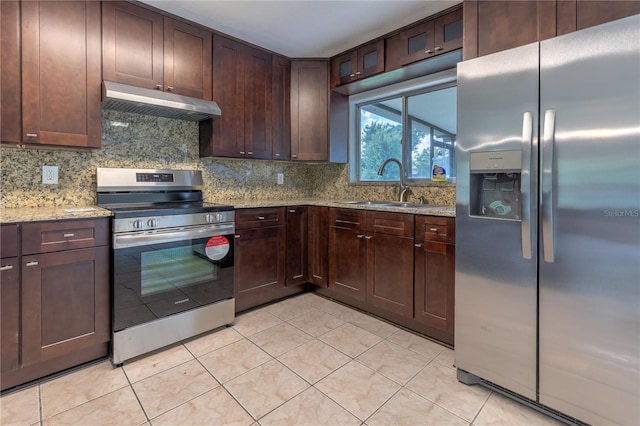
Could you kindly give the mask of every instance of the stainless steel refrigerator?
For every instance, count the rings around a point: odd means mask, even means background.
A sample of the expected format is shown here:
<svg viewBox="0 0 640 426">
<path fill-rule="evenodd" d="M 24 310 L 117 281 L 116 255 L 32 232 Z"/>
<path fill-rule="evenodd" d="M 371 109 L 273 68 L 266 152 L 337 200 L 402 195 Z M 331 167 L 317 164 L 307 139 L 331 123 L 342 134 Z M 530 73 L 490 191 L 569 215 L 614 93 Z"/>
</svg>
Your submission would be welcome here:
<svg viewBox="0 0 640 426">
<path fill-rule="evenodd" d="M 455 361 L 460 382 L 484 384 L 556 412 L 559 416 L 592 424 L 640 425 L 640 14 L 589 29 L 464 62 L 458 64 L 458 99 L 455 318 Z"/>
</svg>

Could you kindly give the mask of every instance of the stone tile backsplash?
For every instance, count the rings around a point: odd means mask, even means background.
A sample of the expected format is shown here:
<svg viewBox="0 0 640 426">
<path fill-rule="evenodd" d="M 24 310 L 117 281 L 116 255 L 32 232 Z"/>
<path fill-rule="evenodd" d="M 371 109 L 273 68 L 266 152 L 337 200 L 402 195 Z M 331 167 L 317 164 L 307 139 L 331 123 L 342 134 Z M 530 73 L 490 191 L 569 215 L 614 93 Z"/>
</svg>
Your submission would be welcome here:
<svg viewBox="0 0 640 426">
<path fill-rule="evenodd" d="M 205 199 L 212 202 L 219 200 L 253 200 L 306 198 L 343 199 L 397 199 L 398 185 L 372 186 L 348 184 L 348 166 L 344 164 L 311 164 L 278 161 L 207 158 L 202 160 L 198 155 L 198 123 L 111 111 L 102 111 L 102 149 L 94 151 L 35 149 L 23 149 L 4 146 L 0 149 L 0 164 L 1 184 L 0 207 L 78 206 L 95 204 L 96 180 L 96 168 L 105 167 L 194 169 L 203 171 Z M 414 187 L 410 199 L 424 194 L 428 203 L 448 205 L 455 205 L 455 187 Z M 42 164 L 59 166 L 59 183 L 55 185 L 42 185 Z M 284 173 L 284 185 L 276 185 L 276 173 Z"/>
</svg>

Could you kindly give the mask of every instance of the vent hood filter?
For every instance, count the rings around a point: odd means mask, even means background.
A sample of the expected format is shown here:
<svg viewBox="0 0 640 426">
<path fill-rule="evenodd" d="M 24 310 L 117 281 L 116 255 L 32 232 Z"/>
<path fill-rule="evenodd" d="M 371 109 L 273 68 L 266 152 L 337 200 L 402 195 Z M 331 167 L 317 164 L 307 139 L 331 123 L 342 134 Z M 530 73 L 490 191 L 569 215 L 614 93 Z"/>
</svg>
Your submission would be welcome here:
<svg viewBox="0 0 640 426">
<path fill-rule="evenodd" d="M 171 93 L 107 81 L 103 81 L 103 100 L 102 105 L 104 109 L 162 117 L 193 121 L 201 121 L 212 117 L 221 115 L 221 110 L 215 102 L 175 94 Z"/>
</svg>

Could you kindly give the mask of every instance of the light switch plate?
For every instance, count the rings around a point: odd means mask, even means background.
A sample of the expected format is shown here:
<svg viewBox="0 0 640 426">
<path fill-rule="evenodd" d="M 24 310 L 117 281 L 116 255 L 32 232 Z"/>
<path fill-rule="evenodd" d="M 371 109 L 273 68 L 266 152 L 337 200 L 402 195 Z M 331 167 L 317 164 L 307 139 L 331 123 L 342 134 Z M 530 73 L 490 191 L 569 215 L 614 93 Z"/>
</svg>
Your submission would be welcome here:
<svg viewBox="0 0 640 426">
<path fill-rule="evenodd" d="M 277 173 L 277 184 L 282 185 L 284 182 L 284 174 L 282 173 Z"/>
<path fill-rule="evenodd" d="M 51 166 L 43 165 L 42 174 L 42 183 L 45 184 L 58 184 L 58 166 Z"/>
</svg>

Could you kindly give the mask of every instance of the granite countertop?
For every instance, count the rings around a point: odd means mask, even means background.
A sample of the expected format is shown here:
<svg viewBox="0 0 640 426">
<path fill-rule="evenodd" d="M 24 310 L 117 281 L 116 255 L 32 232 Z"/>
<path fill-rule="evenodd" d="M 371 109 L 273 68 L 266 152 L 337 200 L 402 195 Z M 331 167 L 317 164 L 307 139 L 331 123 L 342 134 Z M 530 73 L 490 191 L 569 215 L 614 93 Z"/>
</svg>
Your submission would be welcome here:
<svg viewBox="0 0 640 426">
<path fill-rule="evenodd" d="M 445 206 L 412 206 L 406 207 L 390 205 L 353 205 L 351 200 L 295 199 L 269 199 L 265 200 L 215 200 L 215 203 L 233 205 L 236 209 L 245 208 L 276 207 L 302 205 L 309 205 L 393 212 L 435 216 L 455 217 L 455 207 Z M 59 206 L 57 207 L 28 207 L 6 208 L 0 209 L 0 223 L 10 223 L 92 218 L 111 217 L 113 212 L 96 206 Z"/>
<path fill-rule="evenodd" d="M 298 199 L 280 200 L 282 199 L 268 200 L 217 200 L 214 202 L 232 205 L 237 209 L 242 208 L 275 207 L 301 205 L 309 205 L 333 207 L 392 212 L 405 213 L 420 215 L 455 217 L 455 207 L 451 206 L 428 205 L 418 206 L 417 205 L 406 207 L 390 205 L 365 205 L 353 204 L 353 200 L 335 200 L 313 199 Z"/>
<path fill-rule="evenodd" d="M 56 207 L 28 207 L 6 208 L 0 209 L 0 223 L 10 223 L 44 221 L 51 220 L 81 219 L 92 218 L 108 217 L 112 216 L 112 212 L 108 210 L 95 206 L 60 206 Z"/>
</svg>

